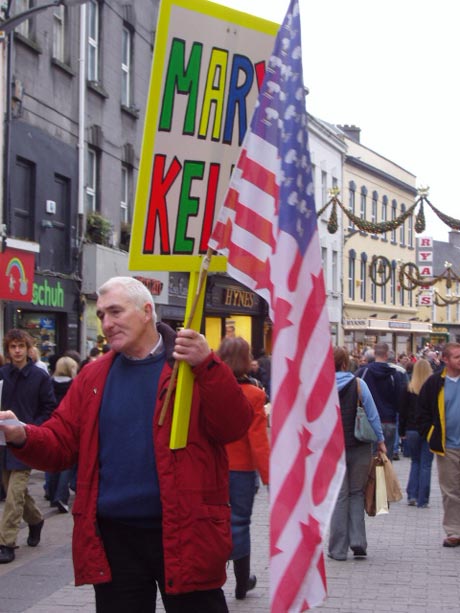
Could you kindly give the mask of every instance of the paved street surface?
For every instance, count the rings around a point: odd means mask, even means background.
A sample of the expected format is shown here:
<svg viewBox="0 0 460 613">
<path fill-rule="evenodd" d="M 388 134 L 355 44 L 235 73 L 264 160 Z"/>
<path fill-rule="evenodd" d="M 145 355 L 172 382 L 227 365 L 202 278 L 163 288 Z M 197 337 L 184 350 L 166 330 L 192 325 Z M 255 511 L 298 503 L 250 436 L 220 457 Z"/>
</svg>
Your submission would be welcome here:
<svg viewBox="0 0 460 613">
<path fill-rule="evenodd" d="M 460 612 L 460 548 L 450 549 L 441 547 L 444 536 L 441 525 L 442 509 L 435 462 L 434 462 L 430 506 L 427 510 L 408 507 L 405 500 L 392 505 L 389 515 L 367 518 L 368 554 L 367 559 L 354 560 L 352 556 L 345 562 L 333 561 L 326 557 L 329 597 L 320 610 L 326 613 L 358 613 L 381 612 L 389 613 Z M 0 613 L 94 613 L 93 590 L 90 586 L 74 588 L 70 545 L 72 522 L 70 515 L 61 515 L 49 507 L 43 496 L 43 474 L 35 471 L 32 476 L 31 490 L 47 515 L 40 545 L 35 549 L 26 546 L 27 526 L 21 530 L 15 562 L 0 566 Z M 231 613 L 267 613 L 269 609 L 268 562 L 268 495 L 264 488 L 257 496 L 252 529 L 253 553 L 253 570 L 258 578 L 257 586 L 243 602 L 234 599 L 234 581 L 231 567 L 225 591 Z M 394 464 L 404 491 L 410 462 L 406 457 Z M 160 604 L 156 610 L 164 611 Z"/>
</svg>

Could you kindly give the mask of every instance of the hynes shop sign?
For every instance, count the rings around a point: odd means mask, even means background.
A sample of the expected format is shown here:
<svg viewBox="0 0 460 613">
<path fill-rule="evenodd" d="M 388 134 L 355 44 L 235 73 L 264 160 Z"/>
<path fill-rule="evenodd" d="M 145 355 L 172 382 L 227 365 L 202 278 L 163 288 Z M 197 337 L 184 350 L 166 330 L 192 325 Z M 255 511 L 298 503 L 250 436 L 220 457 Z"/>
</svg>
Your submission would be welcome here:
<svg viewBox="0 0 460 613">
<path fill-rule="evenodd" d="M 41 283 L 34 282 L 33 289 L 32 304 L 39 306 L 59 308 L 64 308 L 65 292 L 59 280 L 51 283 L 46 279 Z"/>
</svg>

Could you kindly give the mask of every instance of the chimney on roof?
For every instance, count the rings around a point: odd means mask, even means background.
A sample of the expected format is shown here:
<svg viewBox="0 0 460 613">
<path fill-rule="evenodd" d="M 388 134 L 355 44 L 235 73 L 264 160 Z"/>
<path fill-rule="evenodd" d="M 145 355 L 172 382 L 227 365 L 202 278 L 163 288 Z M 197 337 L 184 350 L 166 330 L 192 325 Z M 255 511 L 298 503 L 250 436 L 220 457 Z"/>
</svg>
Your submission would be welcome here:
<svg viewBox="0 0 460 613">
<path fill-rule="evenodd" d="M 460 247 L 460 232 L 454 230 L 450 230 L 448 234 L 449 240 L 449 244 L 454 246 L 458 248 Z"/>
<path fill-rule="evenodd" d="M 358 143 L 360 143 L 360 135 L 361 129 L 358 127 L 354 125 L 350 125 L 344 124 L 346 125 L 340 125 L 338 126 L 346 135 L 348 137 L 352 140 Z"/>
</svg>

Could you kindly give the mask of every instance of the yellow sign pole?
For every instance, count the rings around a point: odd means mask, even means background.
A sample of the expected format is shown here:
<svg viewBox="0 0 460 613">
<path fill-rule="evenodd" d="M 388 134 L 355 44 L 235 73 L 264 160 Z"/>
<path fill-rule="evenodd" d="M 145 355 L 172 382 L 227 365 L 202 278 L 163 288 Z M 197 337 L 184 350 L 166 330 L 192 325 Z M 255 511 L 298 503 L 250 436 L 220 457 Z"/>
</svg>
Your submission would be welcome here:
<svg viewBox="0 0 460 613">
<path fill-rule="evenodd" d="M 187 442 L 194 377 L 191 368 L 187 363 L 181 362 L 178 368 L 177 383 L 172 424 L 170 440 L 170 449 L 176 449 L 184 448 Z M 194 272 L 190 272 L 189 290 L 186 307 L 186 322 L 191 315 L 191 320 L 187 327 L 199 331 L 204 307 L 205 283 L 199 289 L 199 281 L 200 273 Z M 195 307 L 195 312 L 191 313 L 195 295 L 199 290 L 198 300 Z"/>
<path fill-rule="evenodd" d="M 177 378 L 176 394 L 175 398 L 170 440 L 170 449 L 185 448 L 187 441 L 194 378 L 190 366 L 184 362 L 180 363 L 176 361 L 172 373 L 165 400 L 159 418 L 159 426 L 163 425 L 165 417 L 174 387 Z M 199 331 L 203 312 L 207 273 L 212 255 L 212 250 L 208 249 L 206 256 L 202 260 L 200 272 L 190 272 L 189 286 L 185 314 L 185 327 Z"/>
</svg>

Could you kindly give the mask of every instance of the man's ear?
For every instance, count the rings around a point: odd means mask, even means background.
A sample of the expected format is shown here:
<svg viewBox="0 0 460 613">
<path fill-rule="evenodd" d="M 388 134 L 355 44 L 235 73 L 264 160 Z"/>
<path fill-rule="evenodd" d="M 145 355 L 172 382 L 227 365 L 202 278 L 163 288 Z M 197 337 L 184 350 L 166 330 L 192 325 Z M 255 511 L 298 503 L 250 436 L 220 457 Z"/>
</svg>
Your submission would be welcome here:
<svg viewBox="0 0 460 613">
<path fill-rule="evenodd" d="M 146 302 L 144 305 L 144 310 L 146 317 L 147 320 L 152 318 L 153 311 L 152 306 L 150 303 Z"/>
</svg>

